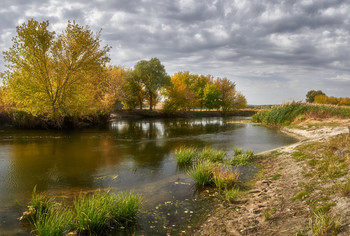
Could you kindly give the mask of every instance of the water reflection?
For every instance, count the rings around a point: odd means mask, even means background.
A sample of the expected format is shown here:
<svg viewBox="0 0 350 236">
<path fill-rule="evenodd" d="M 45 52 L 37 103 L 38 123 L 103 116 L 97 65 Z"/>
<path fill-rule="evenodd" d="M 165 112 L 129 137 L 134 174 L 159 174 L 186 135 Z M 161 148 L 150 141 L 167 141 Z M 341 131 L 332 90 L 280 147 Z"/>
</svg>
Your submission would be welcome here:
<svg viewBox="0 0 350 236">
<path fill-rule="evenodd" d="M 0 215 L 2 220 L 0 224 L 0 232 L 9 228 L 22 228 L 13 216 L 18 214 L 17 200 L 23 203 L 27 201 L 34 186 L 40 191 L 45 191 L 70 197 L 82 191 L 87 191 L 99 188 L 111 188 L 115 191 L 134 189 L 138 192 L 144 194 L 147 201 L 145 206 L 151 208 L 160 203 L 170 199 L 179 201 L 193 196 L 195 191 L 192 180 L 187 176 L 186 172 L 177 168 L 174 156 L 174 150 L 183 145 L 192 145 L 200 148 L 206 146 L 223 149 L 232 152 L 234 146 L 238 146 L 258 152 L 294 142 L 295 140 L 276 131 L 263 127 L 237 123 L 237 118 L 203 118 L 201 119 L 177 119 L 130 121 L 120 121 L 112 122 L 107 130 L 90 129 L 68 132 L 6 130 L 0 133 L 0 204 Z"/>
</svg>

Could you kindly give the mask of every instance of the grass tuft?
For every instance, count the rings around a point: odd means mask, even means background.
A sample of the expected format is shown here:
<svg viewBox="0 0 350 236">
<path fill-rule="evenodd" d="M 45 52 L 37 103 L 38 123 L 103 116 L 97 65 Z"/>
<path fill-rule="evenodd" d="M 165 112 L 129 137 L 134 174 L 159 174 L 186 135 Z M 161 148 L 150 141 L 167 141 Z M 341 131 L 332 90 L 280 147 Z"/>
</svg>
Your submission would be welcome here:
<svg viewBox="0 0 350 236">
<path fill-rule="evenodd" d="M 180 165 L 185 165 L 192 164 L 192 162 L 196 159 L 197 155 L 197 149 L 193 147 L 181 147 L 175 151 L 175 155 L 177 160 L 177 163 Z"/>
<path fill-rule="evenodd" d="M 211 184 L 213 177 L 213 163 L 207 160 L 205 160 L 203 161 L 196 164 L 198 165 L 196 165 L 190 169 L 189 174 L 194 179 L 197 184 L 202 185 L 207 185 Z"/>
<path fill-rule="evenodd" d="M 254 152 L 250 150 L 248 150 L 244 153 L 240 152 L 241 153 L 236 155 L 236 152 L 235 154 L 229 161 L 231 165 L 236 166 L 245 166 L 247 165 L 253 160 L 254 156 Z"/>
<path fill-rule="evenodd" d="M 228 189 L 232 188 L 237 184 L 239 177 L 239 173 L 235 170 L 233 170 L 224 166 L 218 166 L 213 169 L 213 182 L 217 188 L 218 187 L 220 189 Z"/>
<path fill-rule="evenodd" d="M 318 213 L 314 213 L 314 220 L 310 219 L 309 226 L 311 230 L 315 236 L 332 235 L 336 235 L 339 230 L 340 226 L 339 219 L 335 218 L 334 216 L 330 216 L 322 212 Z"/>
<path fill-rule="evenodd" d="M 224 151 L 215 150 L 209 147 L 205 147 L 202 151 L 199 156 L 199 160 L 207 160 L 211 162 L 222 162 L 224 159 L 226 155 L 226 152 Z"/>
<path fill-rule="evenodd" d="M 230 189 L 225 191 L 225 199 L 231 202 L 233 202 L 238 198 L 240 194 L 240 190 L 237 188 L 232 188 Z"/>
</svg>

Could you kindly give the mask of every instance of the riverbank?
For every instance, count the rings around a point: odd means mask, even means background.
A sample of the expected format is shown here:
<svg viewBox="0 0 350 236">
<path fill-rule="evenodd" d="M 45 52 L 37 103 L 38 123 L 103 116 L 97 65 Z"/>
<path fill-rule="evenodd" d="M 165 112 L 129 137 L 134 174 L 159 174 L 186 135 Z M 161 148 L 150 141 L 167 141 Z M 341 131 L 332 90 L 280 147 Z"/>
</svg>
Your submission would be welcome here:
<svg viewBox="0 0 350 236">
<path fill-rule="evenodd" d="M 241 109 L 239 110 L 225 113 L 221 111 L 185 111 L 173 113 L 166 113 L 160 110 L 121 110 L 113 112 L 110 117 L 111 120 L 132 119 L 137 119 L 160 118 L 193 118 L 208 117 L 241 116 L 251 116 L 257 113 L 258 110 L 254 109 Z"/>
<path fill-rule="evenodd" d="M 300 141 L 292 145 L 261 153 L 258 165 L 261 167 L 261 172 L 251 184 L 241 199 L 234 203 L 221 202 L 217 203 L 216 209 L 206 221 L 201 225 L 196 234 L 201 235 L 329 235 L 337 234 L 342 235 L 349 235 L 350 229 L 350 203 L 349 199 L 350 193 L 350 136 L 349 131 L 350 119 L 335 119 L 304 120 L 291 127 L 282 129 L 282 131 L 299 138 Z"/>
</svg>

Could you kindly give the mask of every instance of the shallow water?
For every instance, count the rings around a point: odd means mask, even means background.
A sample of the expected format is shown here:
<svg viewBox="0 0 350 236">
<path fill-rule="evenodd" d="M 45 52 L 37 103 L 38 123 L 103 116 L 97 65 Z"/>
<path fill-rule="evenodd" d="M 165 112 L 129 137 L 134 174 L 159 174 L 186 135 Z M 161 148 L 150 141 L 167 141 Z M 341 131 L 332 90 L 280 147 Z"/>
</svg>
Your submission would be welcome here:
<svg viewBox="0 0 350 236">
<path fill-rule="evenodd" d="M 88 129 L 69 132 L 21 130 L 0 130 L 0 235 L 27 235 L 30 230 L 15 219 L 20 216 L 23 209 L 19 204 L 26 205 L 36 184 L 39 192 L 43 191 L 68 198 L 72 198 L 80 192 L 111 188 L 114 192 L 129 190 L 133 190 L 144 195 L 145 203 L 139 218 L 138 228 L 132 232 L 147 233 L 164 233 L 170 230 L 178 230 L 182 220 L 188 221 L 197 214 L 203 214 L 200 209 L 208 203 L 204 201 L 197 201 L 199 191 L 184 170 L 178 169 L 174 155 L 174 150 L 184 145 L 191 145 L 201 148 L 206 146 L 226 150 L 231 157 L 233 153 L 233 147 L 240 147 L 258 152 L 293 143 L 296 140 L 283 134 L 277 130 L 250 124 L 238 123 L 243 117 L 229 118 L 172 119 L 160 120 L 122 121 L 112 122 L 108 129 Z M 254 171 L 254 167 L 241 169 L 247 176 Z M 118 235 L 119 231 L 111 234 Z"/>
</svg>

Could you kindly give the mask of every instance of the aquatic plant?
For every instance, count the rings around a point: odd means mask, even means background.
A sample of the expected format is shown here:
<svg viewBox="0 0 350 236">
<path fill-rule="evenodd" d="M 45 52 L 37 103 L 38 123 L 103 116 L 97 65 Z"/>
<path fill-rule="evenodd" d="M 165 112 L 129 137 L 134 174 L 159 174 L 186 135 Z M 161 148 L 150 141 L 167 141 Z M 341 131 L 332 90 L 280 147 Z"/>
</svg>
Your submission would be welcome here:
<svg viewBox="0 0 350 236">
<path fill-rule="evenodd" d="M 55 207 L 51 207 L 47 212 L 38 211 L 35 217 L 31 223 L 34 229 L 33 231 L 36 235 L 45 236 L 47 235 L 58 236 L 64 235 L 70 231 L 70 225 L 72 224 L 73 216 L 71 209 L 63 209 Z"/>
<path fill-rule="evenodd" d="M 47 194 L 43 193 L 37 193 L 36 188 L 37 190 L 37 186 L 35 185 L 33 189 L 33 190 L 30 202 L 29 203 L 29 208 L 31 212 L 31 214 L 34 214 L 38 212 L 45 213 L 54 205 L 54 202 L 55 198 L 53 197 L 49 197 Z"/>
<path fill-rule="evenodd" d="M 180 165 L 186 165 L 190 164 L 196 159 L 197 155 L 197 149 L 193 147 L 181 147 L 175 151 L 175 155 L 177 160 L 177 163 Z"/>
<path fill-rule="evenodd" d="M 234 148 L 234 155 L 237 156 L 241 154 L 242 154 L 243 148 L 235 147 Z"/>
<path fill-rule="evenodd" d="M 213 168 L 213 182 L 217 188 L 218 187 L 220 189 L 229 189 L 233 187 L 237 184 L 239 176 L 239 174 L 237 170 L 232 170 L 232 168 L 220 165 Z"/>
<path fill-rule="evenodd" d="M 212 183 L 213 173 L 213 163 L 207 160 L 205 160 L 198 163 L 189 170 L 189 174 L 194 180 L 197 184 L 202 185 L 208 185 Z"/>
<path fill-rule="evenodd" d="M 234 166 L 245 166 L 247 165 L 253 160 L 254 156 L 254 152 L 252 150 L 248 150 L 244 153 L 241 152 L 243 151 L 237 152 L 240 153 L 236 155 L 236 152 L 235 154 L 229 161 L 230 164 Z"/>
<path fill-rule="evenodd" d="M 133 192 L 124 193 L 122 192 L 115 196 L 115 203 L 112 207 L 111 213 L 114 220 L 120 225 L 124 225 L 134 220 L 142 204 L 142 196 L 138 194 L 136 194 L 132 191 Z"/>
<path fill-rule="evenodd" d="M 225 151 L 215 150 L 209 147 L 205 147 L 201 152 L 199 156 L 199 160 L 207 160 L 211 162 L 222 162 L 224 159 L 226 155 L 226 153 Z"/>
</svg>

